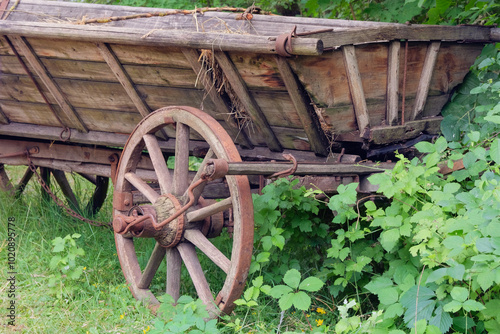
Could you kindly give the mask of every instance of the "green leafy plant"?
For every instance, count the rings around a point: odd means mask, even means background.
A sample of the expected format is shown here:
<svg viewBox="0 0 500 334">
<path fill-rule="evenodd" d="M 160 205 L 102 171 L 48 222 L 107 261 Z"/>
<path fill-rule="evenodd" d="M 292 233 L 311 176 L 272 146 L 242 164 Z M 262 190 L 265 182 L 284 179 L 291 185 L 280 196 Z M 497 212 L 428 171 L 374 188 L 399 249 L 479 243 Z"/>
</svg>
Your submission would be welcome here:
<svg viewBox="0 0 500 334">
<path fill-rule="evenodd" d="M 171 295 L 165 294 L 157 299 L 162 303 L 158 310 L 158 317 L 155 321 L 154 326 L 149 333 L 154 334 L 177 333 L 190 333 L 194 334 L 199 333 L 216 334 L 220 332 L 217 326 L 217 319 L 212 319 L 207 321 L 210 317 L 206 307 L 200 299 L 195 300 L 191 297 L 187 296 L 181 296 L 175 304 Z"/>
<path fill-rule="evenodd" d="M 309 277 L 301 281 L 301 276 L 299 271 L 295 269 L 290 269 L 285 274 L 282 281 L 287 285 L 277 285 L 270 289 L 269 295 L 279 300 L 280 310 L 285 311 L 289 309 L 293 306 L 298 309 L 303 311 L 308 310 L 311 305 L 311 299 L 307 293 L 308 292 L 315 292 L 321 289 L 324 284 L 321 280 L 315 277 Z"/>
<path fill-rule="evenodd" d="M 51 258 L 49 267 L 54 273 L 50 275 L 49 282 L 50 291 L 60 299 L 72 295 L 77 287 L 76 281 L 80 278 L 83 272 L 83 266 L 77 265 L 77 258 L 84 256 L 85 254 L 84 250 L 76 245 L 76 239 L 80 239 L 81 235 L 77 233 L 71 235 L 69 234 L 64 237 L 65 238 L 57 237 L 51 241 L 53 247 L 52 252 L 56 254 Z"/>
</svg>

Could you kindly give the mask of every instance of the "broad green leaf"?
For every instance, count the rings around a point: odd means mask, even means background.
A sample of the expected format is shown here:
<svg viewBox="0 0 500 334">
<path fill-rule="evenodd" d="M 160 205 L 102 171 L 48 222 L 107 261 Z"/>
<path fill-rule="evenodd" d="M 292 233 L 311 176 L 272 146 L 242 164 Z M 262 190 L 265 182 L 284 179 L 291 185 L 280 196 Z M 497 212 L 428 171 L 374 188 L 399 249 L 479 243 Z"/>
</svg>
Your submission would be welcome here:
<svg viewBox="0 0 500 334">
<path fill-rule="evenodd" d="M 285 244 L 285 238 L 281 235 L 274 235 L 276 236 L 272 236 L 272 243 L 276 246 L 282 251 Z"/>
<path fill-rule="evenodd" d="M 437 327 L 441 333 L 445 333 L 448 331 L 451 326 L 453 321 L 449 313 L 445 312 L 444 312 L 443 308 L 440 304 L 436 309 L 435 308 L 434 315 L 429 321 L 429 325 Z M 429 332 L 429 329 L 426 331 Z M 433 331 L 430 332 L 433 333 Z"/>
<path fill-rule="evenodd" d="M 443 306 L 444 311 L 454 313 L 459 311 L 462 307 L 462 303 L 458 301 L 454 300 L 452 300 L 452 301 Z"/>
<path fill-rule="evenodd" d="M 468 290 L 466 288 L 462 287 L 454 286 L 450 293 L 451 297 L 455 300 L 463 303 L 468 298 L 469 294 Z"/>
<path fill-rule="evenodd" d="M 311 304 L 311 299 L 304 291 L 300 291 L 296 293 L 295 293 L 293 297 L 293 304 L 297 309 L 305 311 L 308 310 Z"/>
<path fill-rule="evenodd" d="M 284 283 L 286 284 L 293 289 L 297 289 L 299 285 L 301 277 L 300 273 L 298 270 L 294 269 L 289 269 L 285 274 L 283 278 Z"/>
<path fill-rule="evenodd" d="M 394 249 L 399 240 L 400 234 L 399 229 L 396 228 L 394 229 L 387 230 L 382 232 L 380 236 L 380 242 L 383 248 L 388 252 L 389 252 Z"/>
<path fill-rule="evenodd" d="M 403 314 L 404 310 L 401 304 L 400 303 L 396 303 L 391 305 L 385 310 L 384 314 L 384 318 L 386 319 L 395 318 L 397 315 L 398 317 L 401 316 Z"/>
<path fill-rule="evenodd" d="M 500 305 L 500 299 L 494 299 L 485 303 L 485 309 L 481 310 L 481 314 L 487 319 L 498 317 L 500 321 L 499 315 Z"/>
<path fill-rule="evenodd" d="M 421 320 L 417 320 L 416 327 L 416 334 L 424 334 L 427 327 L 427 323 L 426 319 L 419 319 Z M 415 333 L 415 331 L 412 332 Z"/>
<path fill-rule="evenodd" d="M 426 329 L 425 334 L 441 334 L 446 332 L 447 331 L 443 331 L 439 328 L 433 325 L 428 325 Z M 450 319 L 451 321 L 451 316 Z"/>
<path fill-rule="evenodd" d="M 378 291 L 377 295 L 381 303 L 385 305 L 389 305 L 393 304 L 397 302 L 399 296 L 398 289 L 394 286 L 395 287 L 390 287 L 382 289 L 383 290 Z"/>
<path fill-rule="evenodd" d="M 323 286 L 324 284 L 325 283 L 318 278 L 312 276 L 305 279 L 305 280 L 300 283 L 299 288 L 301 290 L 312 292 L 314 292 L 319 291 Z"/>
<path fill-rule="evenodd" d="M 263 236 L 265 237 L 261 238 L 262 248 L 265 251 L 269 251 L 272 247 L 273 243 L 272 242 L 271 236 Z"/>
<path fill-rule="evenodd" d="M 56 255 L 51 258 L 51 260 L 49 266 L 50 269 L 54 269 L 58 267 L 59 261 L 63 258 L 59 255 Z"/>
<path fill-rule="evenodd" d="M 289 293 L 293 291 L 289 286 L 283 285 L 276 285 L 269 291 L 269 295 L 276 299 L 279 298 L 285 294 Z"/>
<path fill-rule="evenodd" d="M 462 280 L 465 273 L 465 266 L 461 264 L 455 264 L 454 266 L 447 268 L 447 275 L 457 280 Z"/>
<path fill-rule="evenodd" d="M 490 270 L 485 270 L 487 271 L 478 274 L 477 277 L 477 281 L 484 292 L 490 288 L 493 284 L 495 280 L 495 272 Z"/>
<path fill-rule="evenodd" d="M 293 304 L 294 298 L 294 294 L 291 292 L 283 295 L 279 300 L 279 305 L 281 310 L 284 311 L 285 311 L 290 308 Z"/>
<path fill-rule="evenodd" d="M 471 167 L 477 160 L 477 158 L 473 152 L 470 152 L 466 153 L 463 159 L 463 163 L 465 168 L 467 169 Z"/>
<path fill-rule="evenodd" d="M 258 254 L 257 253 L 256 262 L 260 263 L 267 262 L 269 261 L 270 253 L 268 252 L 262 252 Z"/>
<path fill-rule="evenodd" d="M 479 311 L 485 309 L 485 306 L 482 304 L 474 300 L 468 300 L 463 303 L 463 307 L 465 311 L 469 312 L 470 311 Z"/>
<path fill-rule="evenodd" d="M 431 153 L 436 152 L 436 148 L 434 144 L 424 141 L 415 144 L 415 146 L 419 152 L 424 153 Z"/>
<path fill-rule="evenodd" d="M 499 138 L 495 138 L 490 147 L 490 156 L 493 161 L 497 164 L 500 164 L 500 142 Z"/>
<path fill-rule="evenodd" d="M 447 275 L 447 268 L 440 268 L 438 269 L 433 271 L 428 277 L 426 281 L 426 284 L 440 280 L 442 278 Z"/>
<path fill-rule="evenodd" d="M 441 153 L 445 151 L 447 149 L 448 145 L 447 141 L 444 137 L 440 136 L 436 141 L 434 145 L 437 153 Z"/>
<path fill-rule="evenodd" d="M 377 294 L 377 292 L 385 288 L 394 286 L 393 285 L 393 283 L 391 279 L 386 277 L 377 277 L 373 279 L 367 284 L 365 286 L 366 289 L 374 294 Z"/>
<path fill-rule="evenodd" d="M 258 276 L 258 277 L 252 280 L 253 287 L 254 286 L 258 288 L 260 288 L 262 286 L 263 282 L 263 276 Z"/>
</svg>

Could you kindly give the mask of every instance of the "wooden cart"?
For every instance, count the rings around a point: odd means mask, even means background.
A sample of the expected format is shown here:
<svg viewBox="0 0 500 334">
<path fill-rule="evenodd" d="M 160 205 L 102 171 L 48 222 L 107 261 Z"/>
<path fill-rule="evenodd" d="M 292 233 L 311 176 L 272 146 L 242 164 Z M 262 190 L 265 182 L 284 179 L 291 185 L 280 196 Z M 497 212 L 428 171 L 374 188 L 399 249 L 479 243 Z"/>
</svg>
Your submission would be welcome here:
<svg viewBox="0 0 500 334">
<path fill-rule="evenodd" d="M 0 126 L 0 184 L 6 191 L 12 188 L 2 164 L 30 166 L 19 188 L 36 172 L 47 184 L 51 173 L 74 208 L 79 207 L 63 172 L 79 172 L 97 185 L 89 209 L 95 212 L 104 201 L 109 177 L 113 179 L 113 227 L 121 266 L 134 297 L 158 304 L 150 285 L 163 259 L 167 258 L 166 292 L 178 299 L 181 284 L 181 264 L 186 266 L 198 294 L 214 315 L 231 310 L 242 292 L 250 264 L 253 241 L 253 213 L 251 192 L 259 186 L 259 177 L 246 175 L 305 175 L 303 182 L 321 183 L 321 188 L 333 190 L 339 183 L 360 182 L 360 191 L 371 191 L 365 177 L 375 171 L 371 162 L 358 162 L 387 149 L 439 133 L 440 111 L 485 44 L 500 40 L 499 28 L 469 26 L 457 27 L 411 25 L 259 15 L 252 10 L 242 12 L 206 10 L 178 11 L 35 0 L 1 1 L 0 5 Z M 196 249 L 221 269 L 221 282 L 207 282 Z M 141 268 L 135 242 L 143 238 L 157 240 L 146 265 Z M 226 228 L 232 232 L 232 250 L 218 250 L 210 240 Z M 192 155 L 203 159 L 198 172 L 189 172 L 189 160 Z M 173 169 L 168 168 L 167 158 L 174 156 Z"/>
</svg>

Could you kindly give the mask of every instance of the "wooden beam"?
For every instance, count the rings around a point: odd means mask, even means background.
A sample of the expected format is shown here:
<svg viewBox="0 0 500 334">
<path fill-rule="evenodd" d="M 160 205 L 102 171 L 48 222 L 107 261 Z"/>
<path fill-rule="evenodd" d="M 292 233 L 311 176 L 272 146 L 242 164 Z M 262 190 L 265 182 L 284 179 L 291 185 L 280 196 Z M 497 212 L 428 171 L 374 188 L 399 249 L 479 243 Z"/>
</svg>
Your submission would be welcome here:
<svg viewBox="0 0 500 334">
<path fill-rule="evenodd" d="M 96 43 L 96 45 L 101 54 L 111 70 L 123 87 L 127 94 L 133 102 L 140 114 L 145 117 L 152 111 L 149 107 L 140 96 L 128 74 L 111 48 L 107 43 Z"/>
<path fill-rule="evenodd" d="M 440 47 L 441 41 L 432 42 L 428 47 L 422 70 L 420 79 L 416 94 L 414 108 L 412 113 L 410 116 L 410 120 L 416 119 L 419 114 L 424 110 L 432 77 L 438 54 Z"/>
<path fill-rule="evenodd" d="M 284 57 L 275 56 L 275 59 L 282 78 L 299 117 L 312 149 L 316 154 L 324 156 L 328 155 L 328 142 L 315 111 L 310 98 L 299 80 Z"/>
<path fill-rule="evenodd" d="M 9 120 L 8 118 L 3 111 L 0 105 L 0 123 L 3 124 L 9 124 Z"/>
<path fill-rule="evenodd" d="M 487 42 L 495 41 L 495 32 L 491 27 L 463 26 L 459 27 L 455 26 L 406 25 L 384 25 L 382 26 L 363 27 L 339 30 L 333 30 L 330 32 L 326 32 L 310 35 L 307 37 L 315 37 L 321 39 L 324 44 L 324 48 L 338 47 L 344 45 L 368 43 L 372 42 L 398 40 L 423 41 L 439 40 L 446 41 Z"/>
<path fill-rule="evenodd" d="M 18 36 L 10 36 L 11 39 L 19 50 L 20 49 L 35 72 L 50 92 L 70 122 L 70 124 L 64 124 L 67 126 L 78 129 L 80 131 L 87 133 L 89 131 L 66 97 L 54 80 L 34 51 L 24 37 Z"/>
<path fill-rule="evenodd" d="M 400 41 L 393 41 L 390 45 L 388 51 L 388 55 L 387 86 L 387 98 L 386 121 L 387 125 L 393 125 L 397 124 L 398 117 L 399 83 L 399 58 L 401 43 Z"/>
<path fill-rule="evenodd" d="M 269 148 L 273 151 L 282 152 L 282 147 L 275 134 L 272 130 L 264 114 L 250 93 L 247 86 L 232 61 L 226 53 L 219 51 L 214 51 L 215 58 L 225 75 L 236 95 L 242 104 L 245 110 L 250 116 L 253 122 L 259 129 L 262 133 Z"/>
<path fill-rule="evenodd" d="M 211 75 L 205 74 L 208 69 L 198 61 L 200 55 L 198 51 L 194 49 L 183 49 L 181 50 L 194 71 L 198 76 L 198 80 L 200 80 L 206 92 L 212 101 L 221 110 L 216 110 L 216 112 L 226 115 L 225 120 L 229 126 L 228 131 L 234 141 L 239 143 L 242 147 L 249 148 L 253 148 L 252 144 L 249 140 L 246 132 L 244 128 L 240 128 L 233 116 L 233 113 L 230 106 L 224 98 L 218 93 Z"/>
<path fill-rule="evenodd" d="M 0 163 L 0 189 L 1 191 L 9 193 L 9 195 L 13 196 L 15 192 L 14 193 L 14 189 L 6 172 L 3 163 Z"/>
<path fill-rule="evenodd" d="M 355 47 L 352 45 L 347 45 L 342 47 L 343 57 L 349 85 L 350 93 L 358 126 L 360 137 L 365 138 L 365 132 L 370 126 L 368 111 L 361 78 L 359 71 L 358 64 L 355 52 Z"/>
<path fill-rule="evenodd" d="M 298 176 L 309 175 L 325 175 L 368 174 L 380 172 L 394 168 L 394 163 L 358 163 L 354 164 L 326 163 L 321 164 L 319 163 L 310 164 L 304 163 L 299 163 L 296 170 L 293 174 Z M 292 166 L 292 163 L 265 162 L 267 163 L 257 162 L 229 162 L 227 175 L 269 175 L 286 170 Z"/>
<path fill-rule="evenodd" d="M 271 36 L 260 36 L 248 34 L 215 33 L 195 32 L 186 30 L 164 29 L 147 29 L 93 25 L 79 25 L 60 23 L 27 22 L 19 21 L 0 21 L 0 34 L 9 35 L 17 35 L 29 37 L 85 41 L 93 43 L 97 42 L 133 45 L 166 46 L 200 49 L 215 49 L 223 51 L 231 51 L 270 54 L 276 54 L 276 39 Z M 296 55 L 320 55 L 323 51 L 323 44 L 319 38 L 301 38 L 293 39 L 291 54 Z"/>
</svg>

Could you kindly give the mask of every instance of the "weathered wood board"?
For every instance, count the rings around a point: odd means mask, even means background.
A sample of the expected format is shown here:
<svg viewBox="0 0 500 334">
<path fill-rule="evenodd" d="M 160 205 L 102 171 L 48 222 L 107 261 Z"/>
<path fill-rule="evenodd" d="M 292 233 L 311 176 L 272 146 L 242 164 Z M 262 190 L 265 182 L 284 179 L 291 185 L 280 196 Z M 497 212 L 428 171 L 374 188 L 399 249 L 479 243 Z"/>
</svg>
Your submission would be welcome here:
<svg viewBox="0 0 500 334">
<path fill-rule="evenodd" d="M 81 130 L 129 134 L 148 112 L 167 106 L 180 105 L 196 107 L 213 116 L 231 135 L 234 141 L 249 146 L 266 146 L 275 151 L 290 149 L 314 152 L 319 155 L 329 154 L 331 142 L 355 142 L 382 145 L 413 138 L 424 132 L 439 132 L 439 113 L 455 87 L 461 82 L 485 43 L 497 41 L 498 32 L 494 28 L 409 26 L 396 24 L 256 15 L 251 21 L 236 19 L 236 14 L 207 12 L 203 16 L 181 15 L 158 16 L 98 24 L 74 25 L 80 20 L 151 12 L 155 9 L 30 0 L 22 0 L 6 21 L 0 21 L 0 124 L 19 123 L 56 127 L 66 124 Z M 270 48 L 280 35 L 290 32 L 295 25 L 298 32 L 312 32 L 310 36 L 292 37 L 292 52 L 316 43 L 309 56 L 300 53 L 291 57 L 276 55 L 278 47 Z M 245 45 L 228 45 L 227 41 L 247 41 L 256 45 L 254 49 Z M 192 42 L 169 39 L 168 32 Z M 200 38 L 203 34 L 215 39 L 212 45 Z M 167 126 L 165 135 L 175 136 L 175 131 Z M 407 122 L 414 120 L 415 127 L 410 129 Z M 210 76 L 208 87 L 202 76 Z M 334 49 L 323 50 L 322 45 Z M 186 48 L 196 49 L 189 53 Z"/>
</svg>

